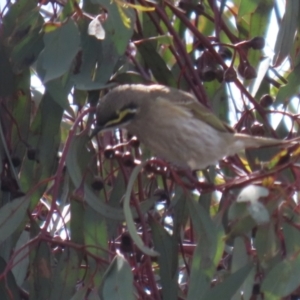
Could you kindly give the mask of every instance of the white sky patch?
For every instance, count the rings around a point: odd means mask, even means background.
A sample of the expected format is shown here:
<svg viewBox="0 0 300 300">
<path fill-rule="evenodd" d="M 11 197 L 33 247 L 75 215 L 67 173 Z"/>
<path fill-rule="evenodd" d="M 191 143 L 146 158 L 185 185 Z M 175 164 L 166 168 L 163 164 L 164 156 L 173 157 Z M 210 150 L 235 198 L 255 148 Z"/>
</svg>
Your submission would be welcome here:
<svg viewBox="0 0 300 300">
<path fill-rule="evenodd" d="M 31 86 L 36 90 L 42 93 L 43 94 L 45 90 L 45 88 L 42 82 L 37 75 L 33 74 L 31 77 Z"/>
</svg>

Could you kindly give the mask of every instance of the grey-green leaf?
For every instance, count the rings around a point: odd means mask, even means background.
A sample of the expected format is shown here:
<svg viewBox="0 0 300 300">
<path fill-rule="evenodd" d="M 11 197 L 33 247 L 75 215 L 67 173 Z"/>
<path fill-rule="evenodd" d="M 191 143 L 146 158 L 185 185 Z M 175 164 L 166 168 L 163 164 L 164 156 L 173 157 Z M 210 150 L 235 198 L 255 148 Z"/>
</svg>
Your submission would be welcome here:
<svg viewBox="0 0 300 300">
<path fill-rule="evenodd" d="M 67 72 L 69 69 L 73 60 L 79 49 L 80 42 L 79 33 L 77 27 L 75 23 L 71 18 L 67 22 L 55 30 L 44 34 L 44 39 L 45 47 L 39 56 L 38 60 L 38 64 L 42 68 L 44 72 L 43 81 L 46 82 L 55 78 L 57 78 Z"/>
<path fill-rule="evenodd" d="M 163 299 L 174 300 L 178 300 L 178 287 L 177 280 L 178 276 L 177 267 L 173 265 L 174 257 L 177 262 L 178 258 L 176 246 L 178 242 L 175 235 L 172 236 L 157 222 L 153 219 L 150 219 L 150 225 L 152 230 L 153 236 L 153 240 L 155 248 L 160 254 L 158 258 L 160 279 L 161 279 Z"/>
<path fill-rule="evenodd" d="M 262 292 L 264 292 L 266 297 L 281 297 L 285 297 L 291 294 L 300 284 L 300 258 L 299 253 L 294 253 L 296 254 L 291 255 L 274 266 L 266 276 L 262 283 L 261 288 Z"/>
<path fill-rule="evenodd" d="M 279 66 L 288 55 L 289 54 L 293 44 L 296 30 L 299 22 L 300 2 L 298 1 L 286 1 L 286 9 L 281 23 L 279 27 L 279 31 L 276 42 L 275 47 L 275 53 L 273 61 L 274 66 Z"/>
<path fill-rule="evenodd" d="M 104 276 L 103 283 L 101 290 L 102 298 L 104 300 L 134 300 L 133 275 L 129 263 L 121 256 L 117 255 L 113 260 L 107 270 Z"/>
<path fill-rule="evenodd" d="M 8 271 L 5 277 L 4 276 L 0 282 L 0 290 L 1 300 L 10 300 L 12 299 L 17 300 L 21 300 L 20 296 L 19 289 L 15 281 L 15 279 L 11 271 Z M 0 272 L 2 275 L 5 270 L 6 272 L 7 265 L 5 261 L 1 256 L 0 258 Z"/>
<path fill-rule="evenodd" d="M 28 206 L 30 201 L 30 197 L 23 196 L 12 201 L 3 206 L 0 210 L 0 242 L 2 242 L 16 230 L 22 221 L 26 213 L 26 210 Z"/>
</svg>

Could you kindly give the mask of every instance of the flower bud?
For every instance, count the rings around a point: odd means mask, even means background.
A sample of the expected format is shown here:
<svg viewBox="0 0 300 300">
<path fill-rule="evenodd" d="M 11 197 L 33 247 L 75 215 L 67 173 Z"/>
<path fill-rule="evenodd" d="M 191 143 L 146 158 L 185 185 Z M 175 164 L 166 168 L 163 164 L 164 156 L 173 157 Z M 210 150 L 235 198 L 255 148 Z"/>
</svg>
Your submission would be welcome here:
<svg viewBox="0 0 300 300">
<path fill-rule="evenodd" d="M 130 146 L 132 146 L 134 148 L 139 148 L 140 144 L 139 139 L 138 141 L 137 137 L 133 136 L 130 140 L 129 142 Z"/>
<path fill-rule="evenodd" d="M 241 76 L 247 80 L 253 79 L 257 77 L 257 74 L 255 69 L 246 62 L 241 61 L 238 67 L 238 72 Z"/>
<path fill-rule="evenodd" d="M 211 67 L 207 66 L 205 67 L 203 68 L 205 69 L 200 70 L 199 75 L 200 79 L 205 82 L 210 82 L 214 80 L 215 78 L 216 80 L 216 74 L 215 69 L 214 71 Z"/>
<path fill-rule="evenodd" d="M 19 167 L 21 163 L 21 159 L 17 156 L 12 156 L 11 161 L 12 159 L 12 163 L 14 167 Z"/>
<path fill-rule="evenodd" d="M 228 47 L 221 46 L 218 51 L 219 55 L 223 58 L 223 60 L 231 59 L 232 57 L 232 53 Z"/>
<path fill-rule="evenodd" d="M 236 80 L 237 76 L 237 74 L 233 67 L 229 67 L 225 72 L 224 74 L 224 78 L 225 82 L 234 82 Z"/>
<path fill-rule="evenodd" d="M 265 39 L 263 37 L 257 36 L 259 37 L 255 37 L 248 42 L 248 45 L 253 49 L 258 50 L 262 50 L 265 46 Z"/>
<path fill-rule="evenodd" d="M 122 164 L 123 162 L 124 166 L 128 167 L 132 167 L 131 168 L 135 166 L 134 159 L 132 155 L 129 151 L 126 151 L 126 152 L 122 154 Z"/>
<path fill-rule="evenodd" d="M 264 136 L 265 132 L 264 127 L 264 125 L 258 122 L 254 122 L 251 126 L 250 131 L 252 135 L 259 136 Z"/>
<path fill-rule="evenodd" d="M 129 233 L 124 232 L 121 237 L 120 250 L 123 253 L 128 253 L 133 252 L 133 245 L 132 240 L 129 234 Z"/>
<path fill-rule="evenodd" d="M 262 107 L 266 108 L 273 104 L 274 100 L 272 96 L 268 94 L 263 95 L 260 99 L 259 102 Z"/>
<path fill-rule="evenodd" d="M 97 176 L 95 176 L 93 182 L 92 180 L 91 186 L 94 190 L 99 191 L 103 189 L 104 185 L 103 179 Z"/>
<path fill-rule="evenodd" d="M 105 148 L 104 153 L 105 158 L 110 159 L 114 158 L 115 154 L 115 151 L 112 146 L 109 145 Z"/>
<path fill-rule="evenodd" d="M 32 148 L 28 148 L 30 149 L 27 149 L 27 158 L 30 160 L 37 160 L 37 153 L 38 153 L 37 149 Z"/>
</svg>

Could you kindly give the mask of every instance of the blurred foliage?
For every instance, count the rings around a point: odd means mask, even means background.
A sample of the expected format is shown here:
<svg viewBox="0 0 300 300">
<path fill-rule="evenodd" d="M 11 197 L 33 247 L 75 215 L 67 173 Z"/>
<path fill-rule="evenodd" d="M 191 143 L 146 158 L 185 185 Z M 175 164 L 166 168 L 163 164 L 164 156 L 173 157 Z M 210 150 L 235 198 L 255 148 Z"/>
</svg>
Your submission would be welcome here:
<svg viewBox="0 0 300 300">
<path fill-rule="evenodd" d="M 223 120 L 229 123 L 239 132 L 288 139 L 298 136 L 299 79 L 300 1 L 246 0 L 217 1 L 213 0 L 170 2 L 107 0 L 8 0 L 1 2 L 0 35 L 0 293 L 0 299 L 150 299 L 224 300 L 300 299 L 300 220 L 299 197 L 300 183 L 299 146 L 294 144 L 281 149 L 277 147 L 248 150 L 193 175 L 155 158 L 133 137 L 124 132 L 108 132 L 89 140 L 89 132 L 93 128 L 95 107 L 99 98 L 116 84 L 156 82 L 189 91 Z"/>
</svg>

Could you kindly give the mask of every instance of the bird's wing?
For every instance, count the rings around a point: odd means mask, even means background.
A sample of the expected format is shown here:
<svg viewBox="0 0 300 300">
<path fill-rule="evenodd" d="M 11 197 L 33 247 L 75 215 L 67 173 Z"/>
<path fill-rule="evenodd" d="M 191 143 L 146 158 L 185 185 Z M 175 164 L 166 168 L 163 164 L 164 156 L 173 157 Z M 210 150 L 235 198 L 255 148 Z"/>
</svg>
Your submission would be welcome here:
<svg viewBox="0 0 300 300">
<path fill-rule="evenodd" d="M 199 102 L 191 101 L 192 102 L 187 102 L 180 104 L 182 105 L 192 112 L 195 117 L 199 119 L 213 127 L 215 129 L 222 132 L 230 132 L 235 133 L 234 129 L 222 121 L 207 108 Z"/>
<path fill-rule="evenodd" d="M 218 131 L 225 132 L 230 132 L 235 133 L 234 129 L 222 121 L 207 108 L 195 99 L 193 95 L 189 93 L 175 89 L 163 87 L 159 91 L 166 95 L 159 94 L 157 98 L 163 98 L 167 101 L 170 101 L 177 106 L 183 108 L 188 111 L 196 118 L 208 124 Z"/>
</svg>

